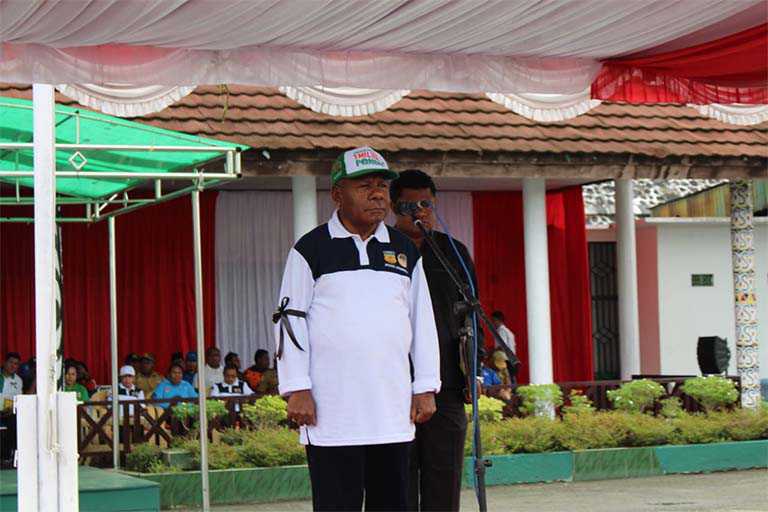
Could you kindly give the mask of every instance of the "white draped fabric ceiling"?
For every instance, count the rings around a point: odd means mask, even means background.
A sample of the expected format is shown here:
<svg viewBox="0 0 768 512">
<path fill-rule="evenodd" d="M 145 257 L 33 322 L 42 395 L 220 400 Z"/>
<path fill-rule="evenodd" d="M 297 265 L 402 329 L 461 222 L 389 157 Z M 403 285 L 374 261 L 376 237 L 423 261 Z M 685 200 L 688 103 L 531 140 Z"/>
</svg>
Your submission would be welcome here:
<svg viewBox="0 0 768 512">
<path fill-rule="evenodd" d="M 601 68 L 600 60 L 661 47 L 689 46 L 728 35 L 759 23 L 765 6 L 761 0 L 636 0 L 630 3 L 608 0 L 521 0 L 513 1 L 383 0 L 347 0 L 325 1 L 297 0 L 146 0 L 139 2 L 120 0 L 1 0 L 0 11 L 0 78 L 10 82 L 178 85 L 237 83 L 277 86 L 315 86 L 509 93 L 577 94 L 587 89 Z"/>
<path fill-rule="evenodd" d="M 486 93 L 489 98 L 537 122 L 561 121 L 584 113 L 601 102 L 590 97 L 590 88 L 605 60 L 629 55 L 643 56 L 678 50 L 726 37 L 765 22 L 768 9 L 762 0 L 637 0 L 630 2 L 607 0 L 519 0 L 513 1 L 383 0 L 147 0 L 137 1 L 115 0 L 0 0 L 0 81 L 61 84 L 59 90 L 83 104 L 117 116 L 137 116 L 160 110 L 192 91 L 195 85 L 236 83 L 280 87 L 284 93 L 312 110 L 334 116 L 368 115 L 386 109 L 413 89 Z M 705 105 L 698 109 L 704 115 L 735 124 L 763 123 L 768 117 L 768 106 Z"/>
</svg>

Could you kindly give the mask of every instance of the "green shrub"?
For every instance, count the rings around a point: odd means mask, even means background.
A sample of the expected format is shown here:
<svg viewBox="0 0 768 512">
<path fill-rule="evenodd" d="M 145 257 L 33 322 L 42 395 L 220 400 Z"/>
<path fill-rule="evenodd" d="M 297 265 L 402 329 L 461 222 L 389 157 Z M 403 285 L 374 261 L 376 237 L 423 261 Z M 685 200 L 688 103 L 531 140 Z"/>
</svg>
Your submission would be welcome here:
<svg viewBox="0 0 768 512">
<path fill-rule="evenodd" d="M 626 440 L 621 444 L 624 446 L 655 446 L 669 443 L 675 431 L 675 426 L 669 421 L 663 418 L 654 417 L 646 414 L 636 413 L 627 413 L 627 421 L 624 426 L 627 432 Z"/>
<path fill-rule="evenodd" d="M 236 447 L 222 443 L 216 444 L 209 444 L 208 451 L 208 464 L 210 469 L 226 469 L 237 468 L 246 466 L 240 456 Z"/>
<path fill-rule="evenodd" d="M 502 411 L 505 405 L 503 401 L 483 395 L 478 397 L 478 416 L 481 423 L 488 422 L 497 422 L 502 420 L 503 416 Z M 465 411 L 468 416 L 472 414 L 472 404 L 465 404 Z"/>
<path fill-rule="evenodd" d="M 722 409 L 735 403 L 739 399 L 739 394 L 733 381 L 719 376 L 709 376 L 707 377 L 698 377 L 687 379 L 684 383 L 681 389 L 684 393 L 690 396 L 696 400 L 709 412 Z"/>
<path fill-rule="evenodd" d="M 570 404 L 563 407 L 563 413 L 568 415 L 591 414 L 595 412 L 592 402 L 587 396 L 585 396 L 581 390 L 573 389 L 569 394 L 568 400 Z"/>
<path fill-rule="evenodd" d="M 236 447 L 241 459 L 245 465 L 259 467 L 271 467 L 275 466 L 305 464 L 306 458 L 304 447 L 298 443 L 297 433 L 285 428 L 255 430 L 242 446 Z"/>
<path fill-rule="evenodd" d="M 580 450 L 598 448 L 610 448 L 620 446 L 628 436 L 627 415 L 622 413 L 612 412 L 601 412 L 590 415 L 566 415 L 556 433 L 557 441 L 559 445 L 568 450 Z"/>
<path fill-rule="evenodd" d="M 499 434 L 501 440 L 504 446 L 505 453 L 538 453 L 555 451 L 560 448 L 558 438 L 561 422 L 545 417 L 534 417 L 514 418 L 503 421 Z"/>
<path fill-rule="evenodd" d="M 243 444 L 248 438 L 250 434 L 250 430 L 243 429 L 237 430 L 232 428 L 228 428 L 221 432 L 221 439 L 222 443 L 232 446 L 239 446 Z"/>
<path fill-rule="evenodd" d="M 660 384 L 648 379 L 639 379 L 627 382 L 623 384 L 617 389 L 608 391 L 607 396 L 612 403 L 615 409 L 628 412 L 642 412 L 653 405 L 655 401 L 664 394 L 664 389 Z"/>
<path fill-rule="evenodd" d="M 172 415 L 182 421 L 192 419 L 192 424 L 196 426 L 199 416 L 199 406 L 194 403 L 188 403 L 179 403 L 173 406 Z M 228 411 L 224 402 L 220 400 L 206 399 L 206 414 L 208 422 L 212 422 L 214 419 L 223 417 L 227 415 Z"/>
<path fill-rule="evenodd" d="M 507 422 L 507 420 L 496 422 L 490 422 L 486 423 L 481 421 L 481 438 L 482 450 L 484 455 L 498 455 L 505 454 L 504 427 Z M 472 452 L 473 434 L 473 423 L 468 421 L 467 434 L 465 440 L 465 456 L 471 456 Z"/>
<path fill-rule="evenodd" d="M 726 436 L 726 424 L 722 417 L 714 415 L 709 416 L 701 414 L 685 414 L 680 417 L 672 421 L 675 429 L 670 438 L 671 444 L 702 444 L 720 442 L 728 440 Z"/>
<path fill-rule="evenodd" d="M 763 408 L 756 411 L 740 408 L 726 414 L 720 413 L 719 415 L 725 426 L 725 432 L 727 437 L 732 440 L 738 441 L 764 439 L 768 439 L 768 409 Z"/>
<path fill-rule="evenodd" d="M 685 412 L 682 407 L 682 401 L 677 397 L 670 397 L 660 401 L 661 406 L 660 413 L 661 416 L 668 419 L 673 419 L 682 416 Z"/>
<path fill-rule="evenodd" d="M 166 464 L 161 460 L 154 460 L 148 465 L 146 472 L 149 473 L 175 473 L 184 471 L 180 468 L 175 466 L 170 466 Z"/>
<path fill-rule="evenodd" d="M 258 428 L 273 428 L 278 426 L 287 420 L 287 404 L 285 400 L 279 396 L 273 395 L 267 395 L 257 400 L 252 404 L 247 404 L 243 406 L 243 415 Z"/>
<path fill-rule="evenodd" d="M 517 387 L 516 393 L 521 397 L 522 403 L 519 410 L 526 415 L 547 416 L 551 416 L 553 410 L 562 405 L 563 401 L 563 397 L 562 392 L 559 386 L 555 384 L 535 384 Z"/>
<path fill-rule="evenodd" d="M 152 443 L 142 443 L 133 446 L 131 453 L 127 454 L 126 459 L 126 468 L 130 471 L 140 472 L 145 473 L 149 471 L 153 463 L 160 461 L 161 449 Z"/>
</svg>

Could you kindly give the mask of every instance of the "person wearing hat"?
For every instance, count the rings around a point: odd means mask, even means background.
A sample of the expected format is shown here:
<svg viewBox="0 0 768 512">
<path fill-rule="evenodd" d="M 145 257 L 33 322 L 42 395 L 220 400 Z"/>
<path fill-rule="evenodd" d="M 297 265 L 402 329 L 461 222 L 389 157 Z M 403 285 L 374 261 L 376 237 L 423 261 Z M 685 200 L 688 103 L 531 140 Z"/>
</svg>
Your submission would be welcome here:
<svg viewBox="0 0 768 512">
<path fill-rule="evenodd" d="M 142 390 L 135 385 L 135 380 L 136 372 L 132 365 L 125 365 L 120 368 L 119 374 L 118 393 L 118 401 L 127 401 L 144 400 L 145 396 Z M 129 416 L 133 416 L 134 412 L 134 405 L 129 405 Z"/>
<path fill-rule="evenodd" d="M 196 387 L 197 383 L 197 370 L 198 366 L 197 359 L 197 351 L 189 351 L 186 356 L 184 362 L 184 367 L 183 380 Z"/>
<path fill-rule="evenodd" d="M 418 249 L 404 234 L 383 224 L 389 208 L 388 182 L 397 176 L 378 152 L 366 146 L 342 153 L 333 165 L 331 176 L 331 196 L 337 208 L 328 222 L 305 234 L 289 252 L 279 298 L 279 307 L 274 316 L 280 393 L 288 398 L 288 418 L 300 426 L 300 440 L 306 447 L 315 510 L 363 510 L 383 510 L 398 511 L 407 509 L 408 485 L 408 456 L 416 424 L 427 421 L 435 411 L 434 394 L 441 389 L 438 341 L 430 296 Z"/>
<path fill-rule="evenodd" d="M 135 353 L 129 353 L 124 360 L 124 365 L 129 365 L 133 367 L 136 372 L 138 372 L 140 367 L 140 361 L 141 359 L 139 355 Z"/>
<path fill-rule="evenodd" d="M 163 376 L 155 371 L 155 359 L 152 353 L 145 353 L 140 357 L 139 370 L 135 378 L 135 384 L 147 397 L 151 396 L 153 392 L 161 381 L 163 380 Z"/>
<path fill-rule="evenodd" d="M 519 370 L 521 363 L 516 354 L 516 345 L 514 333 L 506 326 L 504 313 L 496 309 L 491 315 L 491 321 L 504 344 L 497 344 L 496 351 L 504 354 L 504 371 L 498 370 L 500 374 L 503 374 L 504 385 L 508 386 L 516 384 L 516 376 Z"/>
<path fill-rule="evenodd" d="M 511 379 L 508 370 L 508 357 L 504 351 L 499 349 L 493 352 L 491 359 L 492 367 L 499 377 L 503 386 L 511 386 Z"/>
</svg>

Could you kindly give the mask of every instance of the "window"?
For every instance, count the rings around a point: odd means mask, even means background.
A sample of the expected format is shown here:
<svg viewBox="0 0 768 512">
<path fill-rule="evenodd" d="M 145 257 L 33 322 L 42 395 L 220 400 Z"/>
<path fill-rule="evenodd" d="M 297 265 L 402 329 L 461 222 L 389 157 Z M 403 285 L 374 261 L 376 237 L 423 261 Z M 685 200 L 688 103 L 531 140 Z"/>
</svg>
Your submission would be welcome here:
<svg viewBox="0 0 768 512">
<path fill-rule="evenodd" d="M 697 287 L 697 286 L 710 287 L 714 286 L 713 281 L 714 283 L 713 274 L 692 274 L 691 277 L 692 286 Z"/>
</svg>

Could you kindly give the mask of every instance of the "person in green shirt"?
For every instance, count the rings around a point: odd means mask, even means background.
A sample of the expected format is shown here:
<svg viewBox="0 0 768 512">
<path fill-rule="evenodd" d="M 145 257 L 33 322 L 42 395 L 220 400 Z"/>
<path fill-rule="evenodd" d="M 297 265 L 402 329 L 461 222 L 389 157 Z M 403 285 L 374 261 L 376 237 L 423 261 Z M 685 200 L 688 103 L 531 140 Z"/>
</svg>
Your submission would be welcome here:
<svg viewBox="0 0 768 512">
<path fill-rule="evenodd" d="M 77 397 L 78 402 L 87 402 L 90 398 L 88 391 L 83 385 L 78 383 L 77 380 L 78 375 L 76 366 L 72 364 L 66 366 L 64 377 L 64 391 L 71 392 L 75 392 Z"/>
</svg>

